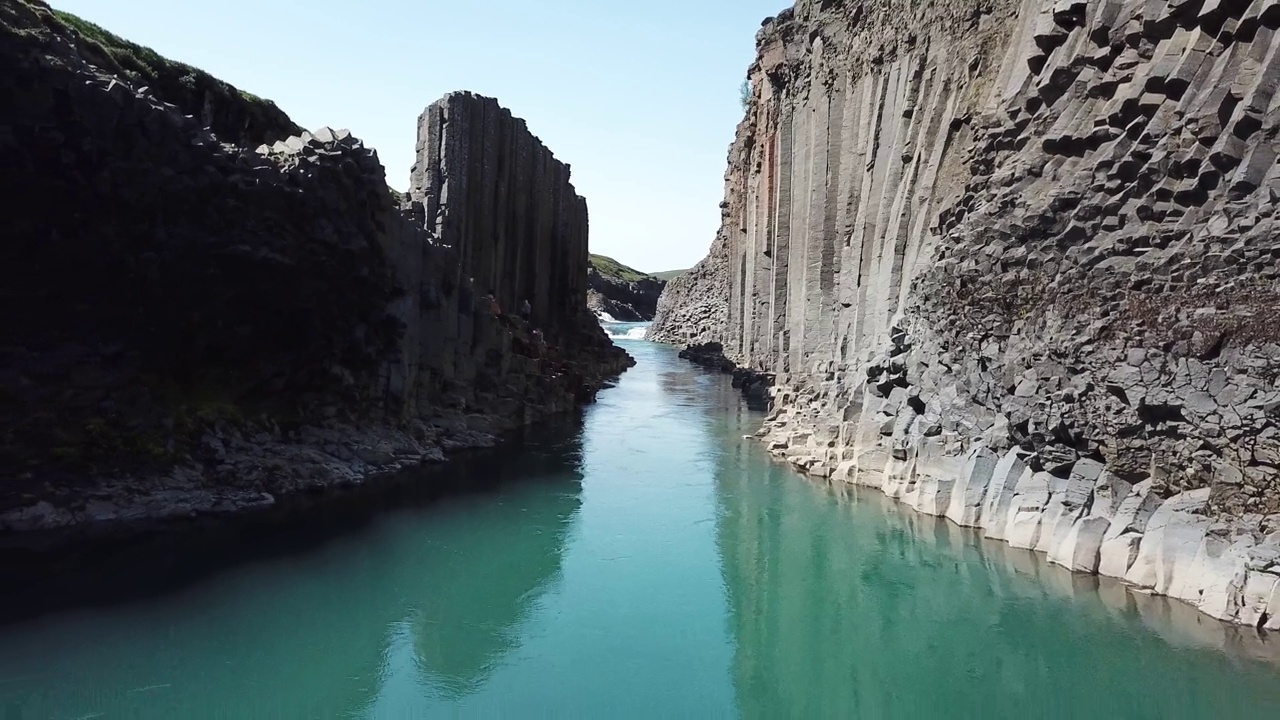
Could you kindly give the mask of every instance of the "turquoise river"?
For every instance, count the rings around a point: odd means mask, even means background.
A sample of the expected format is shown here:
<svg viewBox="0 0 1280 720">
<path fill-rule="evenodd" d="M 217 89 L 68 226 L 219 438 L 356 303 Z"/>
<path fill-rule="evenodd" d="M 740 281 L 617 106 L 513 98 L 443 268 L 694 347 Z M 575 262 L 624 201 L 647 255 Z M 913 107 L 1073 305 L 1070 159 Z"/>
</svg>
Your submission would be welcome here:
<svg viewBox="0 0 1280 720">
<path fill-rule="evenodd" d="M 1071 575 L 1027 551 L 1015 551 L 942 521 L 920 516 L 874 492 L 816 484 L 771 461 L 749 435 L 764 418 L 742 403 L 726 377 L 693 368 L 659 345 L 622 340 L 639 362 L 577 420 L 544 428 L 498 451 L 467 456 L 441 469 L 265 520 L 217 524 L 132 544 L 96 559 L 72 559 L 0 591 L 7 603 L 0 627 L 0 720 L 95 718 L 658 718 L 1280 718 L 1280 639 L 1222 625 L 1183 605 L 1136 593 L 1119 584 Z M 460 485 L 476 491 L 440 499 L 438 488 Z"/>
</svg>

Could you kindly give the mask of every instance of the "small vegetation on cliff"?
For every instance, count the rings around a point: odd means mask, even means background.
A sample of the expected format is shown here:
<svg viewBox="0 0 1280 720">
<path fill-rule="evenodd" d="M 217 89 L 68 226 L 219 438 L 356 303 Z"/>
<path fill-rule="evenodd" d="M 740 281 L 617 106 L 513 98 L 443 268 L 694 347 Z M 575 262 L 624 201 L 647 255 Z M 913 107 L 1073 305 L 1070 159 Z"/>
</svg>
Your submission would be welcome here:
<svg viewBox="0 0 1280 720">
<path fill-rule="evenodd" d="M 270 101 L 234 87 L 197 68 L 165 57 L 151 49 L 120 37 L 96 24 L 67 12 L 50 8 L 45 3 L 32 1 L 25 4 L 42 12 L 45 24 L 51 31 L 75 42 L 81 55 L 89 62 L 138 86 L 147 86 L 159 98 L 203 119 L 222 139 L 247 145 L 269 142 L 300 133 L 301 129 Z"/>
<path fill-rule="evenodd" d="M 634 282 L 646 279 L 652 279 L 653 276 L 622 264 L 615 260 L 606 256 L 591 254 L 589 258 L 590 265 L 601 274 L 628 282 Z"/>
<path fill-rule="evenodd" d="M 752 87 L 749 79 L 744 79 L 740 88 L 740 100 L 743 110 L 747 110 L 750 106 L 752 98 Z"/>
<path fill-rule="evenodd" d="M 177 70 L 184 70 L 190 73 L 202 72 L 193 67 L 164 58 L 150 48 L 138 45 L 122 38 L 93 23 L 67 12 L 54 9 L 53 14 L 58 20 L 77 31 L 86 39 L 94 42 L 127 72 L 142 80 L 153 79 L 163 72 Z"/>
</svg>

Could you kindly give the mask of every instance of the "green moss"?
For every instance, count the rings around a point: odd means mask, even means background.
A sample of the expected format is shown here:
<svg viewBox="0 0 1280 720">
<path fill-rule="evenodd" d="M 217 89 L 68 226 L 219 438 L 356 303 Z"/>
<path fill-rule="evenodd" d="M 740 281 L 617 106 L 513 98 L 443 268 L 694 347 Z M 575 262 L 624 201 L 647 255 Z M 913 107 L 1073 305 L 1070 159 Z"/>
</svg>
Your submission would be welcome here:
<svg viewBox="0 0 1280 720">
<path fill-rule="evenodd" d="M 81 56 L 106 72 L 117 74 L 136 86 L 146 86 L 159 98 L 174 105 L 190 115 L 201 116 L 214 109 L 205 120 L 220 138 L 250 146 L 283 138 L 302 132 L 274 103 L 232 86 L 193 66 L 164 57 L 152 49 L 124 39 L 96 24 L 64 11 L 52 9 L 34 0 L 24 0 L 28 6 L 37 10 L 48 30 L 75 42 Z"/>
<path fill-rule="evenodd" d="M 617 278 L 624 281 L 634 282 L 654 277 L 622 264 L 615 260 L 606 256 L 592 254 L 588 256 L 590 264 L 600 273 L 605 276 Z"/>
<path fill-rule="evenodd" d="M 61 22 L 77 31 L 85 38 L 94 42 L 124 69 L 144 80 L 156 80 L 161 74 L 181 70 L 185 74 L 204 73 L 188 65 L 165 58 L 149 48 L 135 44 L 116 35 L 93 23 L 67 12 L 54 9 L 53 13 Z"/>
</svg>

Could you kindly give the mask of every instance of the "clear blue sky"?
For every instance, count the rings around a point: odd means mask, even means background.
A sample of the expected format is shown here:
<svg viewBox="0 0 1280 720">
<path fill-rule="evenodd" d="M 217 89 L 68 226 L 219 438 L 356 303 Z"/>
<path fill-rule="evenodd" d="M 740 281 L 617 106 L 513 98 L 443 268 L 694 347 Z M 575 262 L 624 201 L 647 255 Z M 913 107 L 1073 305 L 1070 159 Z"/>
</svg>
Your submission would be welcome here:
<svg viewBox="0 0 1280 720">
<path fill-rule="evenodd" d="M 738 89 L 754 56 L 754 37 L 762 19 L 788 6 L 789 0 L 221 0 L 52 0 L 52 4 L 170 57 L 195 65 L 245 90 L 273 99 L 302 127 L 347 127 L 378 151 L 392 186 L 405 190 L 413 157 L 417 118 L 424 106 L 452 90 L 469 90 L 498 98 L 530 127 L 559 158 L 571 164 L 576 187 L 591 205 L 591 249 L 648 272 L 689 267 L 704 255 L 718 226 L 727 150 L 742 114 Z"/>
</svg>

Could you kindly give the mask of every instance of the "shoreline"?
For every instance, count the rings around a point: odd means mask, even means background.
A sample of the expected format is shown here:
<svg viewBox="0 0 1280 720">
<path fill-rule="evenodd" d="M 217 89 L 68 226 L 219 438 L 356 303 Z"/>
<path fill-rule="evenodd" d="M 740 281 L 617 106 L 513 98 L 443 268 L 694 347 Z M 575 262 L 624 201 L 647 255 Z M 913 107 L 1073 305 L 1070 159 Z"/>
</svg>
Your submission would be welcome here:
<svg viewBox="0 0 1280 720">
<path fill-rule="evenodd" d="M 445 412 L 399 425 L 387 424 L 359 425 L 337 422 L 302 427 L 287 435 L 227 427 L 206 433 L 200 444 L 204 459 L 173 466 L 166 474 L 154 474 L 139 478 L 126 476 L 100 481 L 91 488 L 69 487 L 27 505 L 0 512 L 0 552 L 75 553 L 78 547 L 97 541 L 125 541 L 136 536 L 178 531 L 207 522 L 231 521 L 250 515 L 262 516 L 346 493 L 370 490 L 416 473 L 433 473 L 472 453 L 501 450 L 540 424 L 568 422 L 578 417 L 599 390 L 612 387 L 626 366 L 590 382 L 587 401 L 537 412 L 532 404 L 525 407 L 526 417 L 513 422 L 496 413 Z"/>
<path fill-rule="evenodd" d="M 851 460 L 832 470 L 788 443 L 789 432 L 767 421 L 756 438 L 763 443 L 770 455 L 807 477 L 876 491 L 922 515 L 937 518 L 955 527 L 976 531 L 984 540 L 997 541 L 1013 549 L 1031 551 L 1041 560 L 1083 577 L 1110 578 L 1134 592 L 1175 600 L 1220 623 L 1251 630 L 1262 636 L 1280 629 L 1280 577 L 1268 572 L 1247 570 L 1254 565 L 1274 566 L 1259 562 L 1247 551 L 1257 547 L 1259 556 L 1280 556 L 1280 533 L 1273 533 L 1260 543 L 1242 543 L 1241 535 L 1257 534 L 1258 527 L 1247 518 L 1217 518 L 1206 516 L 1209 488 L 1188 491 L 1160 500 L 1145 481 L 1113 503 L 1113 518 L 1075 514 L 1066 504 L 1075 484 L 1108 481 L 1076 475 L 1060 483 L 1043 473 L 1013 472 L 1020 463 L 1013 448 L 999 457 L 980 445 L 958 460 L 964 467 L 951 478 L 917 474 L 914 464 L 898 472 L 859 467 Z M 976 506 L 969 492 L 983 472 L 991 483 L 1004 465 L 1006 476 L 1018 475 L 994 495 L 979 494 Z M 1006 505 L 1012 512 L 986 522 L 973 511 L 989 504 Z M 1133 521 L 1144 524 L 1141 532 L 1130 531 Z M 798 435 L 809 435 L 804 429 L 791 428 Z M 1019 507 L 1020 500 L 1035 504 Z M 1047 488 L 1059 484 L 1059 493 Z M 1263 576 L 1251 582 L 1248 575 Z"/>
<path fill-rule="evenodd" d="M 510 457 L 549 439 L 554 442 L 582 427 L 580 411 L 547 417 L 540 423 L 504 432 L 493 446 L 451 449 L 446 460 L 379 474 L 359 484 L 336 485 L 283 495 L 275 504 L 222 513 L 135 522 L 98 529 L 97 535 L 54 531 L 20 534 L 20 541 L 0 546 L 0 620 L 0 627 L 26 622 L 50 613 L 111 606 L 150 600 L 206 580 L 224 570 L 298 553 L 311 552 L 359 532 L 397 513 L 425 511 L 439 503 L 492 491 L 511 481 Z"/>
<path fill-rule="evenodd" d="M 742 368 L 725 356 L 717 342 L 682 349 L 681 358 L 734 377 L 734 384 L 752 401 L 765 392 L 771 411 L 754 436 L 770 456 L 809 479 L 821 479 L 834 487 L 867 488 L 924 516 L 933 517 L 1014 549 L 1032 551 L 1040 560 L 1081 577 L 1106 578 L 1121 584 L 1130 592 L 1170 599 L 1227 626 L 1246 629 L 1262 637 L 1280 629 L 1280 531 L 1263 533 L 1265 517 L 1228 518 L 1208 516 L 1208 487 L 1160 498 L 1149 481 L 1130 486 L 1111 475 L 1101 463 L 1083 459 L 1067 479 L 1027 469 L 1015 447 L 999 454 L 979 444 L 965 456 L 931 457 L 918 449 L 905 457 L 891 456 L 875 446 L 858 453 L 856 446 L 819 445 L 817 437 L 831 434 L 814 422 L 792 416 L 803 413 L 796 401 L 804 389 L 774 384 L 772 375 Z M 859 465 L 866 460 L 883 460 L 883 470 Z M 793 400 L 785 405 L 773 401 L 779 396 Z M 1087 502 L 1073 497 L 1084 492 Z"/>
<path fill-rule="evenodd" d="M 978 553 L 981 564 L 991 569 L 1035 578 L 1044 596 L 1064 599 L 1068 602 L 1097 602 L 1113 617 L 1131 616 L 1174 648 L 1208 648 L 1280 668 L 1280 647 L 1269 632 L 1259 632 L 1254 628 L 1213 618 L 1187 602 L 1142 590 L 1120 579 L 1104 575 L 1075 572 L 1061 565 L 1049 562 L 1044 554 L 986 537 L 980 529 L 958 525 L 946 518 L 923 513 L 871 487 L 803 474 L 803 479 L 833 494 L 839 503 L 872 502 L 881 512 L 900 517 L 903 525 L 920 534 L 929 533 L 952 544 L 970 546 Z"/>
</svg>

